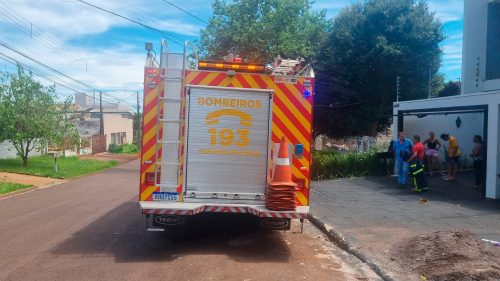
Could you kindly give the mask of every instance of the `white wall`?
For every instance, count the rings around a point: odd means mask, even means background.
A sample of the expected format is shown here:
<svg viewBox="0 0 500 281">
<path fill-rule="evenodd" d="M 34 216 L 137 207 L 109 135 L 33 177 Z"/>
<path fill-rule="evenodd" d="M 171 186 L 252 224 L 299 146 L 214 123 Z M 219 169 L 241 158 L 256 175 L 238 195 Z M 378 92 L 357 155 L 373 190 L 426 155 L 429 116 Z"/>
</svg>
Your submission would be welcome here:
<svg viewBox="0 0 500 281">
<path fill-rule="evenodd" d="M 490 0 L 464 0 L 464 21 L 463 44 L 462 77 L 462 93 L 467 94 L 485 91 L 500 90 L 500 79 L 492 80 L 485 80 L 486 64 L 486 44 L 487 36 L 488 4 Z"/>
<path fill-rule="evenodd" d="M 108 147 L 111 142 L 111 133 L 126 132 L 126 143 L 131 144 L 133 140 L 133 120 L 128 118 L 123 118 L 121 114 L 115 114 L 105 113 L 103 117 L 104 129 L 104 133 L 106 136 L 106 144 Z"/>
<path fill-rule="evenodd" d="M 410 139 L 416 134 L 420 135 L 422 142 L 429 136 L 429 131 L 434 131 L 441 144 L 447 147 L 448 143 L 440 139 L 441 133 L 448 133 L 456 137 L 463 157 L 467 157 L 467 161 L 471 164 L 473 160 L 468 157 L 474 145 L 472 141 L 473 136 L 476 135 L 484 136 L 483 130 L 484 126 L 484 113 L 465 113 L 463 114 L 433 115 L 429 115 L 423 118 L 419 118 L 416 116 L 408 116 L 404 118 L 404 130 Z M 460 128 L 457 128 L 456 123 L 457 116 L 458 118 L 459 116 L 462 122 Z M 445 160 L 444 149 L 440 150 L 442 160 Z"/>
<path fill-rule="evenodd" d="M 4 159 L 15 158 L 17 157 L 17 152 L 10 142 L 6 141 L 2 142 L 0 142 L 0 159 Z M 34 149 L 29 153 L 28 157 L 33 156 L 37 156 L 42 154 L 42 152 L 36 149 Z"/>
<path fill-rule="evenodd" d="M 497 183 L 496 194 L 500 194 L 500 151 L 500 130 L 498 127 L 500 123 L 500 105 L 499 105 L 497 113 L 498 117 L 498 119 L 496 123 L 497 127 L 497 151 L 496 155 L 497 169 Z M 491 156 L 494 157 L 494 155 Z"/>
<path fill-rule="evenodd" d="M 488 155 L 486 171 L 487 171 L 487 175 L 486 182 L 487 186 L 486 193 L 486 197 L 500 199 L 500 160 L 499 156 L 500 148 L 500 104 L 496 106 L 490 106 L 489 114 L 488 116 L 489 120 L 488 127 L 489 134 L 487 146 L 487 151 Z"/>
</svg>

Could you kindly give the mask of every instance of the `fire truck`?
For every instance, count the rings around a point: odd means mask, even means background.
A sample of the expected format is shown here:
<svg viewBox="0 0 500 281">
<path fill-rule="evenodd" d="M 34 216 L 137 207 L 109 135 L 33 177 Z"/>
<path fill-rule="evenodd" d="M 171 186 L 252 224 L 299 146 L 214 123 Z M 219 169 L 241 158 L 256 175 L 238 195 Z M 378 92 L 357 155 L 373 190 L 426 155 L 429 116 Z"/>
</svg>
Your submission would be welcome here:
<svg viewBox="0 0 500 281">
<path fill-rule="evenodd" d="M 309 200 L 314 79 L 314 71 L 303 59 L 291 60 L 276 58 L 274 62 L 264 65 L 254 64 L 232 54 L 219 61 L 199 60 L 197 54 L 187 51 L 192 46 L 186 41 L 183 53 L 170 52 L 166 43 L 162 41 L 159 59 L 154 52 L 151 43 L 146 43 L 147 57 L 144 70 L 144 86 L 139 199 L 140 208 L 146 219 L 147 231 L 162 231 L 184 224 L 191 218 L 206 213 L 234 213 L 248 216 L 252 215 L 265 226 L 276 229 L 290 229 L 291 218 L 303 221 L 309 213 Z M 272 182 L 278 167 L 286 169 L 280 171 L 291 178 L 284 188 Z M 276 204 L 287 201 L 287 208 Z M 271 186 L 275 187 L 271 195 Z"/>
</svg>

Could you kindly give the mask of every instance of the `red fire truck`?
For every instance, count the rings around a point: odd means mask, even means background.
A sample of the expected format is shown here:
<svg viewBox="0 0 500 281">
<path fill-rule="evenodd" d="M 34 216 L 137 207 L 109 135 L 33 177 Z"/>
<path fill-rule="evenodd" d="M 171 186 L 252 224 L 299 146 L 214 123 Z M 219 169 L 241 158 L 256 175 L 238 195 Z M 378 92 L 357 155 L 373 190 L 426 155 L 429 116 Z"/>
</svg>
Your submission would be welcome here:
<svg viewBox="0 0 500 281">
<path fill-rule="evenodd" d="M 289 229 L 291 219 L 305 219 L 309 211 L 309 200 L 311 152 L 314 71 L 302 59 L 288 60 L 277 58 L 273 63 L 266 65 L 253 64 L 233 55 L 219 61 L 188 60 L 187 42 L 182 53 L 171 53 L 163 40 L 159 59 L 152 53 L 152 44 L 146 44 L 148 53 L 144 71 L 144 98 L 139 201 L 142 212 L 146 218 L 147 229 L 151 231 L 161 231 L 185 222 L 188 218 L 206 212 L 252 214 L 267 226 L 279 229 Z M 293 194 L 294 207 L 290 209 L 270 208 L 266 203 L 274 167 L 278 162 L 285 163 L 277 155 L 282 139 L 286 140 L 289 154 L 286 164 L 290 166 L 291 178 L 295 186 Z"/>
</svg>

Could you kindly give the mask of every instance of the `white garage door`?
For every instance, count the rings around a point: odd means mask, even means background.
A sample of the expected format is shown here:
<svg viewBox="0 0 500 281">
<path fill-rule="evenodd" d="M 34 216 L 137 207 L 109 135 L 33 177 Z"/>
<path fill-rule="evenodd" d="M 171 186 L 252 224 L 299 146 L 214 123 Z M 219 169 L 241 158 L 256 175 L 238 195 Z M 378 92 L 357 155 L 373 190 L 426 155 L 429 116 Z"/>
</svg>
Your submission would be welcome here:
<svg viewBox="0 0 500 281">
<path fill-rule="evenodd" d="M 255 199 L 257 194 L 262 195 L 265 189 L 267 174 L 269 136 L 270 92 L 235 89 L 190 88 L 189 94 L 186 175 L 186 189 L 187 197 L 194 195 L 198 198 L 214 198 L 214 192 L 217 198 L 234 199 L 236 194 L 238 199 Z"/>
</svg>

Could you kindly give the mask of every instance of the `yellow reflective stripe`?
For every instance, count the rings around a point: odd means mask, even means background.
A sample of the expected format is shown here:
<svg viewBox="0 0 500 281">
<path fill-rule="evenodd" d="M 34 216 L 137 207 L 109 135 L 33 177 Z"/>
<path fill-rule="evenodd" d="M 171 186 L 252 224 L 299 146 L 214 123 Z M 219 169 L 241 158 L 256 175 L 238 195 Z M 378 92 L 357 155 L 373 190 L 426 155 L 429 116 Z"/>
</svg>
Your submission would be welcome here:
<svg viewBox="0 0 500 281">
<path fill-rule="evenodd" d="M 273 132 L 276 133 L 274 134 L 280 138 L 282 136 L 284 136 L 283 132 L 280 130 L 278 126 L 273 126 Z M 308 164 L 308 162 L 306 162 L 305 158 L 298 158 L 299 161 L 303 167 L 309 167 Z"/>
<path fill-rule="evenodd" d="M 284 93 L 278 90 L 276 94 L 280 100 L 284 103 L 288 110 L 292 112 L 293 116 L 298 119 L 299 122 L 303 125 L 306 130 L 310 130 L 311 126 L 311 122 L 309 122 L 297 108 L 293 104 Z M 278 107 L 274 106 L 273 109 Z"/>
<path fill-rule="evenodd" d="M 143 139 L 144 141 L 143 140 L 143 145 L 145 145 L 147 143 L 155 136 L 156 132 L 156 126 L 153 126 L 151 130 L 150 130 L 144 135 Z"/>
<path fill-rule="evenodd" d="M 309 103 L 302 98 L 302 93 L 292 84 L 287 83 L 286 82 L 285 87 L 291 91 L 296 98 L 300 101 L 301 99 L 305 101 L 301 103 L 309 114 L 311 114 L 311 107 Z"/>
<path fill-rule="evenodd" d="M 300 143 L 304 145 L 304 147 L 309 147 L 309 142 L 298 130 L 287 118 L 285 114 L 282 112 L 280 108 L 274 106 L 273 110 L 274 112 L 280 119 L 292 134 L 297 138 Z"/>
<path fill-rule="evenodd" d="M 199 84 L 202 85 L 207 85 L 219 75 L 219 73 L 217 72 L 213 72 L 209 73 L 206 77 L 201 80 Z"/>
<path fill-rule="evenodd" d="M 155 191 L 157 187 L 155 186 L 151 186 L 147 187 L 141 194 L 140 197 L 140 201 L 144 201 L 147 200 L 148 197 Z"/>
<path fill-rule="evenodd" d="M 302 192 L 298 191 L 297 193 L 296 191 L 297 198 L 301 205 L 303 206 L 307 206 L 308 204 L 308 200 L 304 195 Z"/>
</svg>

